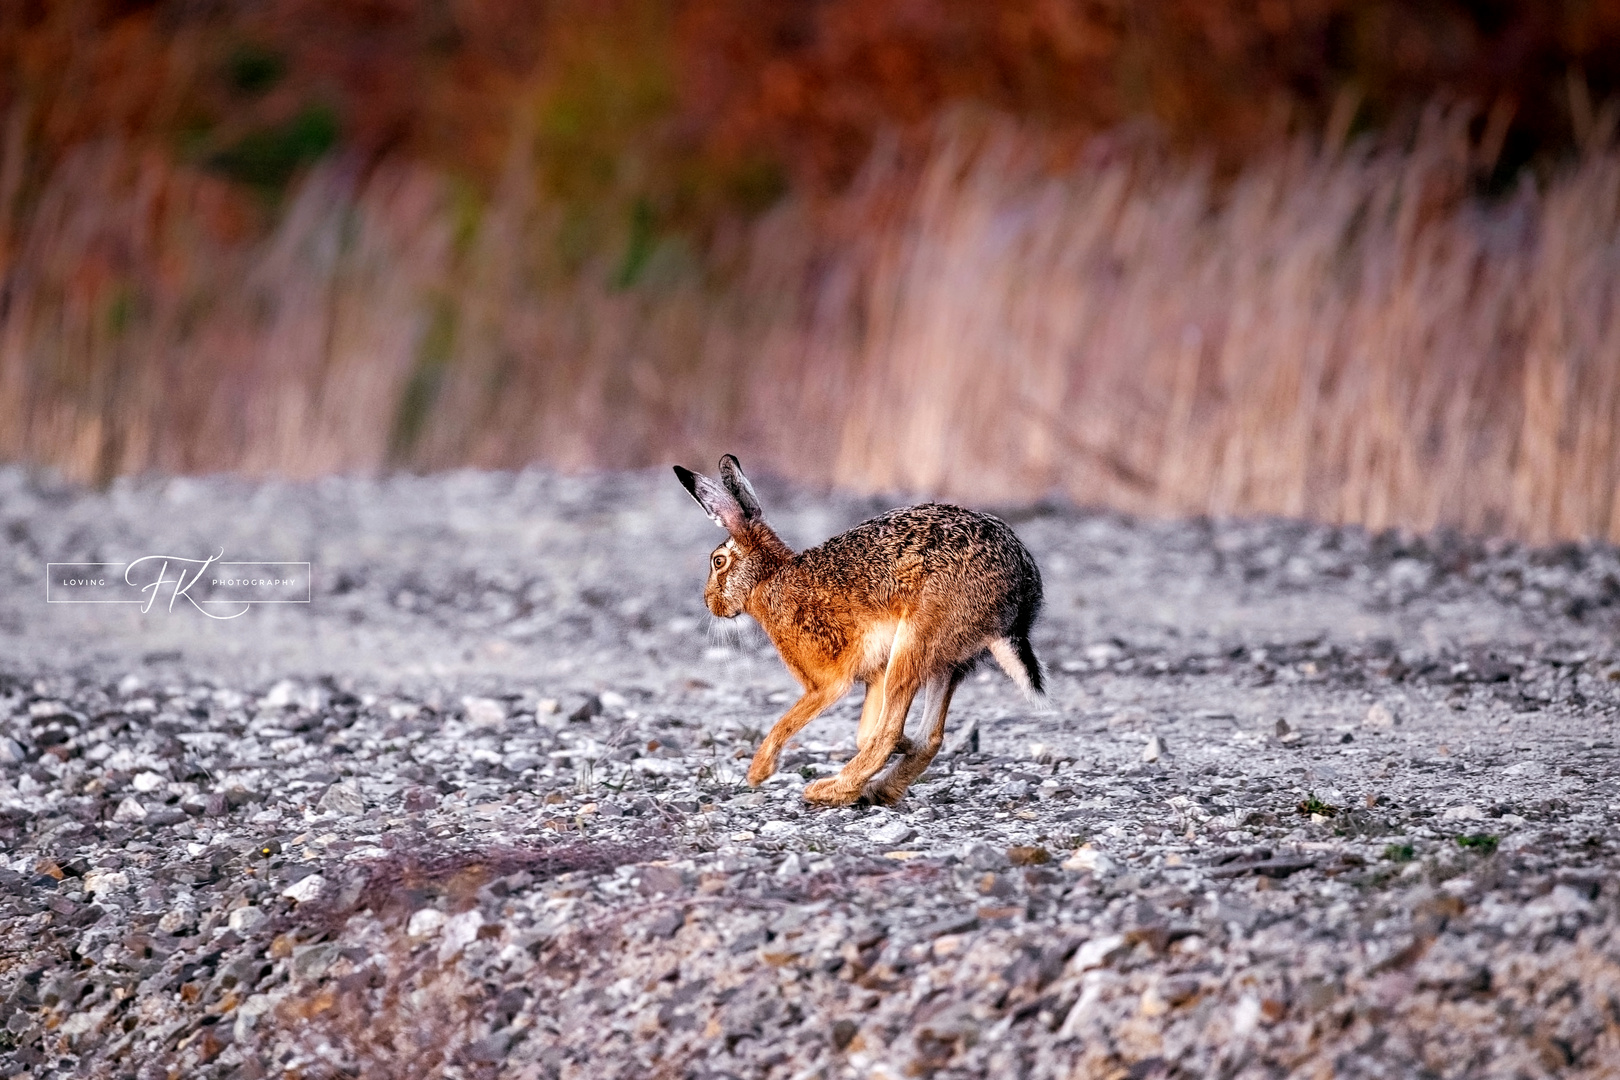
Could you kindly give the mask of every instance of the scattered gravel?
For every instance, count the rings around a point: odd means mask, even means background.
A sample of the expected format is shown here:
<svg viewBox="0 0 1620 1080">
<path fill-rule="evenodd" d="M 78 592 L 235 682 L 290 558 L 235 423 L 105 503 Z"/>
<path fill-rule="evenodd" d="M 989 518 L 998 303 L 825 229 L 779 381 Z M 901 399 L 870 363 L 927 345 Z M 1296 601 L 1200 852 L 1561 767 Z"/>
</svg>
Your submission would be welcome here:
<svg viewBox="0 0 1620 1080">
<path fill-rule="evenodd" d="M 223 479 L 121 482 L 100 493 L 54 487 L 11 469 L 0 479 L 0 913 L 0 1074 L 110 1076 L 900 1077 L 905 1076 L 1604 1076 L 1620 1068 L 1620 774 L 1615 771 L 1620 553 L 1597 545 L 1546 549 L 1275 522 L 1153 523 L 1048 507 L 1007 514 L 1043 565 L 1049 603 L 1035 645 L 1051 671 L 1049 706 L 1033 708 L 993 669 L 972 676 L 957 697 L 948 747 L 899 807 L 813 810 L 798 792 L 852 754 L 858 699 L 808 727 L 761 790 L 741 783 L 759 734 L 792 702 L 795 687 L 757 630 L 715 624 L 700 606 L 707 552 L 719 535 L 664 472 L 577 478 L 535 472 L 258 484 Z M 315 600 L 214 623 L 196 612 L 44 604 L 44 562 L 213 553 L 314 562 Z M 885 505 L 759 485 L 789 542 L 814 543 Z"/>
</svg>

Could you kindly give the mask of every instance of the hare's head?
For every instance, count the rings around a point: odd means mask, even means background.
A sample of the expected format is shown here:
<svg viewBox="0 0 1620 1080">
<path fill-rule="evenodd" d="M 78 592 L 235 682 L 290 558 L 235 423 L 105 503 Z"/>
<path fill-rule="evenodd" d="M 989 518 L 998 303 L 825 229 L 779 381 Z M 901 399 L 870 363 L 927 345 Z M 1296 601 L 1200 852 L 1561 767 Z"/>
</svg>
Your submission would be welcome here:
<svg viewBox="0 0 1620 1080">
<path fill-rule="evenodd" d="M 675 465 L 677 478 L 715 523 L 731 535 L 711 553 L 709 574 L 704 593 L 705 603 L 713 615 L 731 619 L 743 613 L 753 589 L 773 573 L 789 553 L 771 528 L 764 522 L 760 504 L 736 457 L 728 454 L 720 460 L 720 482 Z"/>
</svg>

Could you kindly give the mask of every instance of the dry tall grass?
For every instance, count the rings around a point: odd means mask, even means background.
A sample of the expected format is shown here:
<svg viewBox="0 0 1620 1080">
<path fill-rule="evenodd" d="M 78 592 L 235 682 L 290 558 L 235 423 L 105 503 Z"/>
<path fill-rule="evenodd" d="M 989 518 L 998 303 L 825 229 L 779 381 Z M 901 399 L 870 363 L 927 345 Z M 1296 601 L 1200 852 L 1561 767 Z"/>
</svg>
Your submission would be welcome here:
<svg viewBox="0 0 1620 1080">
<path fill-rule="evenodd" d="M 571 468 L 707 460 L 723 449 L 808 482 L 1001 502 L 1055 495 L 1149 512 L 1274 513 L 1423 529 L 1442 524 L 1532 538 L 1620 536 L 1620 154 L 1610 146 L 1613 115 L 1596 117 L 1582 161 L 1505 199 L 1481 200 L 1470 187 L 1494 151 L 1469 142 L 1467 116 L 1434 108 L 1409 150 L 1297 143 L 1256 161 L 1230 181 L 1107 139 L 1056 172 L 1042 140 L 1008 122 L 959 114 L 941 126 L 921 182 L 907 186 L 881 152 L 832 214 L 791 198 L 727 240 L 737 272 L 719 281 L 674 242 L 648 248 L 629 288 L 604 266 L 564 273 L 555 254 L 569 223 L 532 180 L 532 143 L 515 138 L 508 175 L 486 203 L 424 168 L 328 159 L 301 180 L 268 240 L 247 242 L 242 207 L 224 183 L 114 142 L 82 147 L 57 167 L 36 210 L 4 244 L 6 293 L 0 309 L 0 458 L 50 463 L 84 480 L 149 470 L 291 474 L 540 462 Z"/>
</svg>

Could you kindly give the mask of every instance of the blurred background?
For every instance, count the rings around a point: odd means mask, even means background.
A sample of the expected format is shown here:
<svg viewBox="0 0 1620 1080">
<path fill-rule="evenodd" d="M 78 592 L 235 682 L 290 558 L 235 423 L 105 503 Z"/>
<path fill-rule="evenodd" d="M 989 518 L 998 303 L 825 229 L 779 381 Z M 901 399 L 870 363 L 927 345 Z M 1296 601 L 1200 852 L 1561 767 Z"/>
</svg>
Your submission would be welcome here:
<svg viewBox="0 0 1620 1080">
<path fill-rule="evenodd" d="M 1054 498 L 1152 513 L 1272 513 L 1387 527 L 1620 540 L 1620 97 L 1620 3 L 1615 0 L 1249 0 L 776 0 L 9 0 L 0 6 L 0 458 L 49 466 L 88 483 L 130 473 L 219 471 L 292 476 L 473 467 L 621 468 L 739 453 L 751 467 L 814 485 L 1002 503 Z"/>
</svg>

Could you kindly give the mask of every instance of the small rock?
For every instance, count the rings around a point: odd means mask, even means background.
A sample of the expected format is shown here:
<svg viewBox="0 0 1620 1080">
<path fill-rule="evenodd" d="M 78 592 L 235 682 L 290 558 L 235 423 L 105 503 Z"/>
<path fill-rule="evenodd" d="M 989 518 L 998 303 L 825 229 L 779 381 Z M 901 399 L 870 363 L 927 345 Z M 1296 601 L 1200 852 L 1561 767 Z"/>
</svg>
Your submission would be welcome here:
<svg viewBox="0 0 1620 1080">
<path fill-rule="evenodd" d="M 325 883 L 324 877 L 318 874 L 313 874 L 303 878 L 282 890 L 281 895 L 299 904 L 307 903 L 320 895 Z"/>
<path fill-rule="evenodd" d="M 1261 1004 L 1259 999 L 1252 994 L 1243 996 L 1233 1010 L 1231 1025 L 1233 1033 L 1241 1038 L 1252 1034 L 1261 1019 Z"/>
<path fill-rule="evenodd" d="M 462 701 L 467 722 L 473 728 L 497 728 L 504 724 L 507 718 L 506 708 L 501 702 L 490 698 L 474 697 L 464 697 Z"/>
<path fill-rule="evenodd" d="M 136 792 L 146 793 L 156 790 L 166 785 L 168 781 L 164 776 L 152 771 L 144 771 L 135 775 L 131 780 L 131 786 Z"/>
<path fill-rule="evenodd" d="M 600 704 L 606 709 L 623 710 L 629 705 L 629 701 L 624 695 L 608 689 L 599 695 Z"/>
<path fill-rule="evenodd" d="M 483 914 L 476 908 L 451 917 L 445 921 L 441 934 L 442 941 L 439 952 L 440 961 L 445 962 L 457 955 L 469 944 L 475 940 L 484 924 Z"/>
<path fill-rule="evenodd" d="M 1364 728 L 1375 730 L 1388 730 L 1396 726 L 1399 722 L 1395 714 L 1388 706 L 1381 702 L 1377 702 L 1370 706 L 1362 722 Z"/>
<path fill-rule="evenodd" d="M 350 783 L 341 782 L 332 784 L 322 796 L 317 805 L 316 810 L 323 813 L 332 813 L 347 817 L 357 817 L 365 812 L 365 801 L 357 787 Z"/>
<path fill-rule="evenodd" d="M 680 871 L 670 867 L 649 865 L 641 868 L 639 872 L 640 888 L 644 894 L 651 895 L 680 892 L 685 884 L 683 876 Z"/>
<path fill-rule="evenodd" d="M 795 835 L 799 831 L 797 826 L 790 822 L 779 820 L 769 820 L 759 826 L 758 833 L 760 838 L 768 840 L 778 840 Z"/>
<path fill-rule="evenodd" d="M 1140 757 L 1145 762 L 1157 762 L 1170 756 L 1167 745 L 1158 734 L 1150 735 Z"/>
<path fill-rule="evenodd" d="M 792 877 L 802 874 L 804 870 L 802 860 L 797 852 L 791 852 L 777 868 L 775 872 L 778 877 Z"/>
<path fill-rule="evenodd" d="M 334 942 L 324 942 L 294 948 L 292 967 L 294 978 L 300 980 L 318 979 L 331 965 L 338 953 L 338 945 Z"/>
<path fill-rule="evenodd" d="M 95 869 L 85 873 L 83 880 L 86 892 L 95 895 L 104 895 L 129 890 L 130 882 L 126 873 L 118 870 Z"/>
<path fill-rule="evenodd" d="M 1449 808 L 1441 815 L 1441 821 L 1455 821 L 1478 820 L 1484 819 L 1486 816 L 1480 808 L 1470 803 Z"/>
<path fill-rule="evenodd" d="M 673 908 L 665 908 L 652 918 L 646 927 L 649 937 L 656 939 L 667 939 L 674 936 L 685 924 L 685 913 L 679 909 Z"/>
<path fill-rule="evenodd" d="M 141 803 L 133 798 L 127 797 L 120 802 L 113 815 L 113 819 L 118 822 L 143 822 L 147 815 L 147 811 Z"/>
<path fill-rule="evenodd" d="M 196 925 L 197 919 L 196 912 L 186 908 L 175 908 L 165 913 L 158 923 L 158 929 L 164 933 L 173 934 Z"/>
<path fill-rule="evenodd" d="M 965 852 L 964 859 L 973 870 L 987 871 L 999 869 L 1008 864 L 1003 852 L 987 844 L 981 843 L 972 843 Z"/>
<path fill-rule="evenodd" d="M 315 712 L 322 706 L 322 693 L 318 687 L 301 688 L 294 682 L 284 679 L 274 684 L 270 690 L 259 702 L 261 707 L 273 709 L 299 706 Z"/>
<path fill-rule="evenodd" d="M 465 1052 L 468 1060 L 482 1064 L 496 1064 L 504 1059 L 513 1040 L 513 1032 L 502 1030 L 485 1035 L 469 1044 Z"/>
<path fill-rule="evenodd" d="M 873 843 L 881 846 L 890 846 L 900 844 L 914 837 L 917 833 L 906 822 L 898 820 L 890 820 L 870 830 L 867 835 L 869 840 Z"/>
<path fill-rule="evenodd" d="M 26 753 L 21 744 L 8 737 L 0 737 L 0 763 L 7 764 L 19 764 L 26 761 Z"/>
<path fill-rule="evenodd" d="M 1077 973 L 1100 967 L 1106 966 L 1129 948 L 1123 935 L 1115 933 L 1092 939 L 1081 945 L 1070 961 L 1070 969 Z"/>
<path fill-rule="evenodd" d="M 248 905 L 232 910 L 227 919 L 227 924 L 230 929 L 239 932 L 251 931 L 266 919 L 266 915 L 260 907 L 253 905 Z"/>
<path fill-rule="evenodd" d="M 948 756 L 979 752 L 980 746 L 980 731 L 977 719 L 971 719 L 967 725 L 954 732 L 944 747 L 944 752 Z"/>
<path fill-rule="evenodd" d="M 428 938 L 437 934 L 446 922 L 446 917 L 442 911 L 431 907 L 418 910 L 411 917 L 407 924 L 407 935 L 414 938 Z"/>
<path fill-rule="evenodd" d="M 1061 864 L 1064 869 L 1090 872 L 1099 875 L 1110 874 L 1116 867 L 1116 863 L 1104 853 L 1088 846 L 1083 846 L 1074 851 L 1070 858 Z"/>
</svg>

